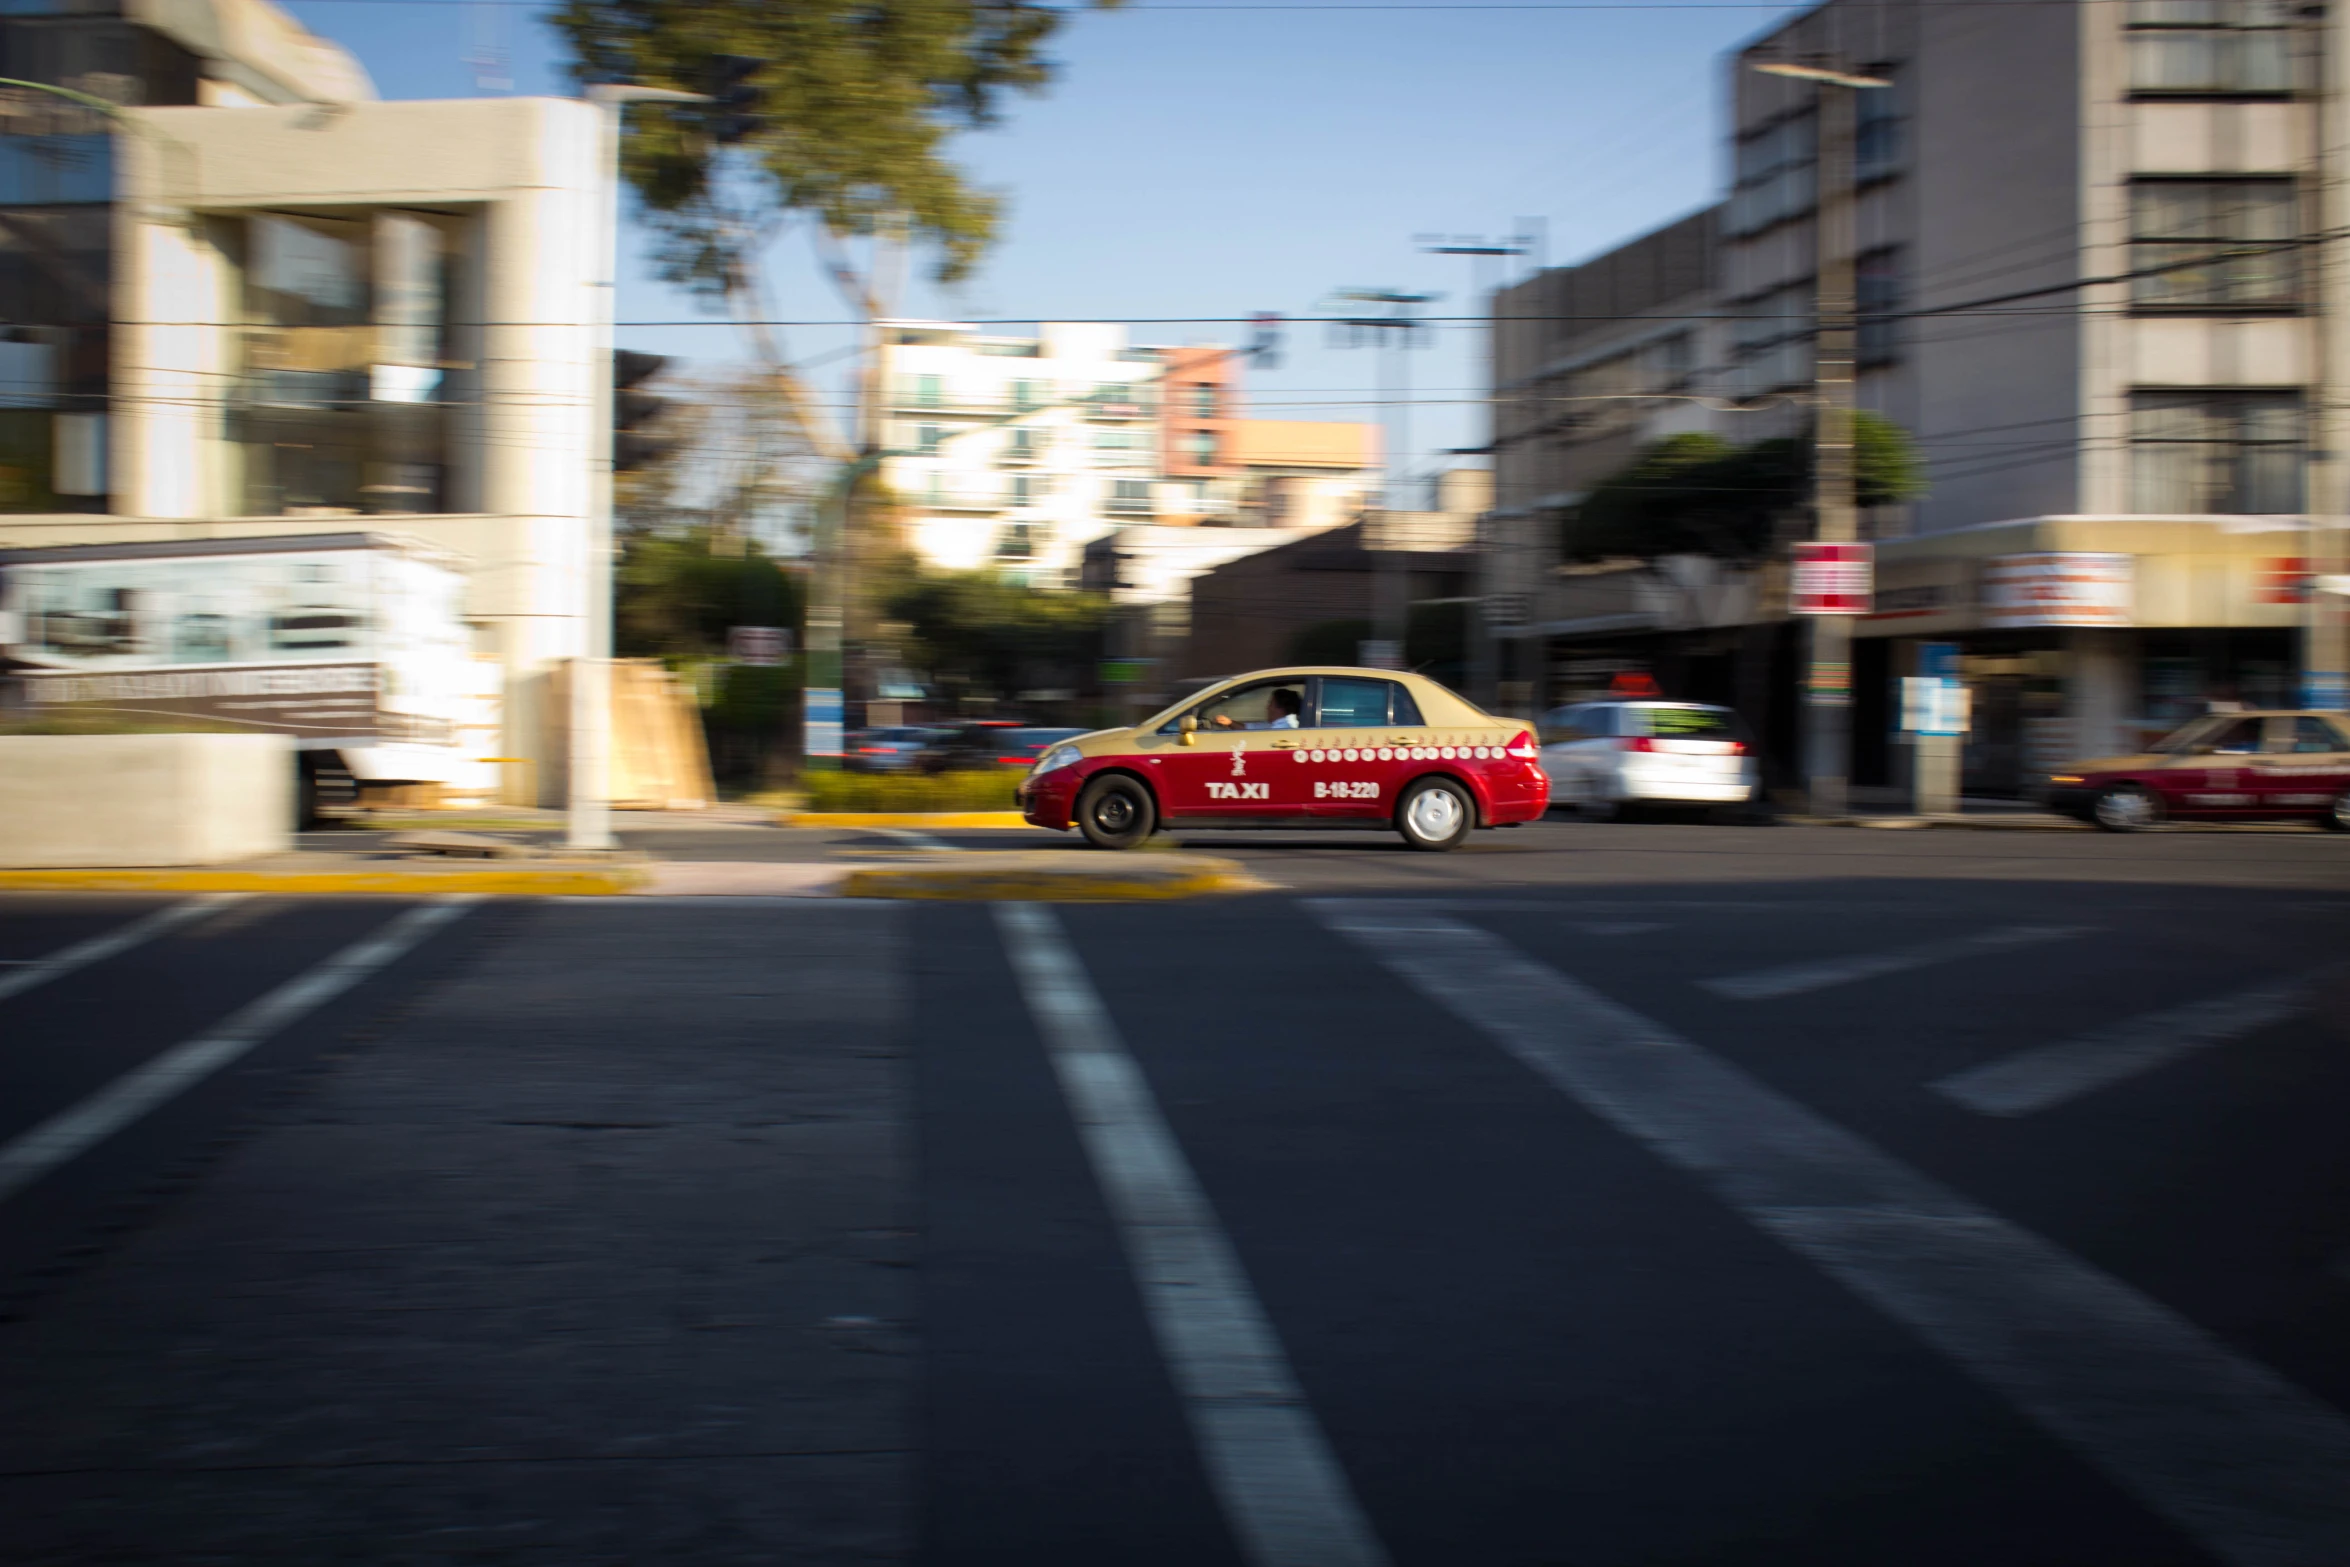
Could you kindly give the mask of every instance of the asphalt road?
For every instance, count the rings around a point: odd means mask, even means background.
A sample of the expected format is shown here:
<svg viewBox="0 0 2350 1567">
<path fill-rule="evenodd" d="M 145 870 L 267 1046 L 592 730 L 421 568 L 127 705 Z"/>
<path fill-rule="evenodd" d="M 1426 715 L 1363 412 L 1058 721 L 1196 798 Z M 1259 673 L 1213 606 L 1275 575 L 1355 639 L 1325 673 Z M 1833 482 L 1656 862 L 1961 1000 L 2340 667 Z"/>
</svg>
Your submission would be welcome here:
<svg viewBox="0 0 2350 1567">
<path fill-rule="evenodd" d="M 1283 889 L 1214 903 L 1059 907 L 628 900 L 544 905 L 226 902 L 27 987 L 40 962 L 175 907 L 161 900 L 9 899 L 0 907 L 0 1560 L 1125 1564 L 2341 1564 L 2350 1553 L 2350 1012 L 2350 838 L 2295 832 L 2091 834 L 1558 824 L 1422 857 L 1373 838 L 1200 836 Z M 723 857 L 867 854 L 891 839 L 779 833 Z"/>
</svg>

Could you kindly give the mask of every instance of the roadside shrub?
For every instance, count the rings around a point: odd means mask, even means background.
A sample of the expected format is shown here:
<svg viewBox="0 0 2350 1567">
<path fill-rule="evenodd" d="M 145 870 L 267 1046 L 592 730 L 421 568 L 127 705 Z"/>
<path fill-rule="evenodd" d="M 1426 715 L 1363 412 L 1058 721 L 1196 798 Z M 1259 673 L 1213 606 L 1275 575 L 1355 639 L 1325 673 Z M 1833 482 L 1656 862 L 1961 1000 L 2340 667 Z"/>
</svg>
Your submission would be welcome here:
<svg viewBox="0 0 2350 1567">
<path fill-rule="evenodd" d="M 1016 769 L 1006 768 L 997 771 L 948 773 L 934 776 L 876 774 L 839 771 L 805 772 L 799 782 L 806 799 L 806 809 L 818 812 L 927 812 L 1006 811 L 1015 809 L 1013 789 L 1021 775 Z"/>
</svg>

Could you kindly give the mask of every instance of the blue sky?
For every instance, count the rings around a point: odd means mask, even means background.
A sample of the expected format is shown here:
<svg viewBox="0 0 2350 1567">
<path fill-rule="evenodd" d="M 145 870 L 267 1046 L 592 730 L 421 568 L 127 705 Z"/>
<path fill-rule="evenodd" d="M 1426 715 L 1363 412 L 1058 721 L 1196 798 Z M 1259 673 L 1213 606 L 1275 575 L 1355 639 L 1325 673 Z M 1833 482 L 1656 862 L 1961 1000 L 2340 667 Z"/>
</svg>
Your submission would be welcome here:
<svg viewBox="0 0 2350 1567">
<path fill-rule="evenodd" d="M 919 282 L 906 312 L 970 320 L 1232 318 L 1261 309 L 1308 315 L 1337 287 L 1396 286 L 1444 293 L 1431 314 L 1476 315 L 1472 261 L 1418 253 L 1415 235 L 1507 235 L 1522 215 L 1545 219 L 1553 265 L 1600 251 L 1710 200 L 1719 186 L 1722 52 L 1799 7 L 1669 1 L 1596 7 L 1427 4 L 1387 10 L 1322 3 L 1198 9 L 1131 8 L 1076 16 L 1053 46 L 1063 74 L 1044 98 L 1017 101 L 1004 128 L 961 139 L 957 152 L 979 181 L 1009 197 L 1006 233 L 975 279 L 950 294 Z M 505 51 L 516 93 L 566 92 L 553 39 L 530 6 L 377 0 L 291 0 L 304 24 L 354 50 L 388 98 L 479 96 L 474 55 L 486 42 Z M 1333 348 L 1318 327 L 1292 327 L 1282 368 L 1249 373 L 1252 410 L 1265 417 L 1377 418 L 1375 356 Z M 1480 341 L 1460 324 L 1414 355 L 1411 448 L 1422 470 L 1483 437 Z M 706 314 L 648 274 L 640 235 L 624 233 L 623 321 L 691 321 Z M 714 325 L 625 328 L 621 342 L 706 365 L 748 357 L 733 328 Z M 833 321 L 842 309 L 801 248 L 787 244 L 773 266 L 777 315 Z M 1237 341 L 1243 329 L 1204 323 L 1137 324 L 1138 342 Z M 787 335 L 795 357 L 820 355 L 848 341 L 838 330 L 810 327 Z"/>
</svg>

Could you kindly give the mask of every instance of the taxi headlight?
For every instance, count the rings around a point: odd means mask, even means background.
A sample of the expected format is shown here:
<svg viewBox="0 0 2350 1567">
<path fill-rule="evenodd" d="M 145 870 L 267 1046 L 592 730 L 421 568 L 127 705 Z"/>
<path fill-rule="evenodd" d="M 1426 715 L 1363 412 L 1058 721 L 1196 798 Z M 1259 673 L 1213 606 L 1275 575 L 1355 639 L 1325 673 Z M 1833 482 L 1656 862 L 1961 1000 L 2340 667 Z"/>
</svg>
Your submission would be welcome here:
<svg viewBox="0 0 2350 1567">
<path fill-rule="evenodd" d="M 1038 775 L 1076 764 L 1081 758 L 1081 753 L 1074 745 L 1059 745 L 1048 750 L 1041 756 L 1034 769 L 1034 774 Z"/>
</svg>

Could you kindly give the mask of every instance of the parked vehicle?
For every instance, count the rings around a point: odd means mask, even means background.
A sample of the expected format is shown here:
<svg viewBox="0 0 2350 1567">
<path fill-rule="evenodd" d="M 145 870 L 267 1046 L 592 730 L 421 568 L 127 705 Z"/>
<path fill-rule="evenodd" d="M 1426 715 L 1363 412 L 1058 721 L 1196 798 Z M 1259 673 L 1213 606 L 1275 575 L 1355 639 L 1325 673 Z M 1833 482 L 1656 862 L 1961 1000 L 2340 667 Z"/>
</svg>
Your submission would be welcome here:
<svg viewBox="0 0 2350 1567">
<path fill-rule="evenodd" d="M 2350 731 L 2343 714 L 2311 711 L 2212 714 L 2189 722 L 2142 754 L 2071 763 L 2049 776 L 2045 795 L 2051 808 L 2116 832 L 2139 830 L 2170 820 L 2310 819 L 2350 832 Z"/>
<path fill-rule="evenodd" d="M 1708 704 L 1648 700 L 1610 700 L 1558 708 L 1540 720 L 1543 762 L 1550 779 L 1550 803 L 1596 818 L 1615 816 L 1629 806 L 1732 808 L 1749 807 L 1759 798 L 1759 769 L 1752 737 L 1737 712 Z"/>
<path fill-rule="evenodd" d="M 1412 849 L 1441 851 L 1456 847 L 1476 828 L 1515 825 L 1541 816 L 1549 792 L 1532 731 L 1522 721 L 1489 716 L 1440 684 L 1419 675 L 1367 669 L 1311 667 L 1260 671 L 1218 683 L 1136 726 L 1081 735 L 1049 748 L 1016 792 L 1028 822 L 1060 831 L 1075 826 L 1098 848 L 1137 848 L 1160 828 L 1309 827 L 1394 829 Z"/>
<path fill-rule="evenodd" d="M 929 773 L 1010 769 L 1028 770 L 1045 750 L 1059 742 L 1086 733 L 1079 729 L 1029 727 L 1014 721 L 982 721 L 958 727 L 934 738 L 917 756 L 916 766 Z"/>
<path fill-rule="evenodd" d="M 843 761 L 850 771 L 902 773 L 914 770 L 916 758 L 923 748 L 948 732 L 939 728 L 919 726 L 892 726 L 857 731 L 847 737 Z"/>
</svg>

